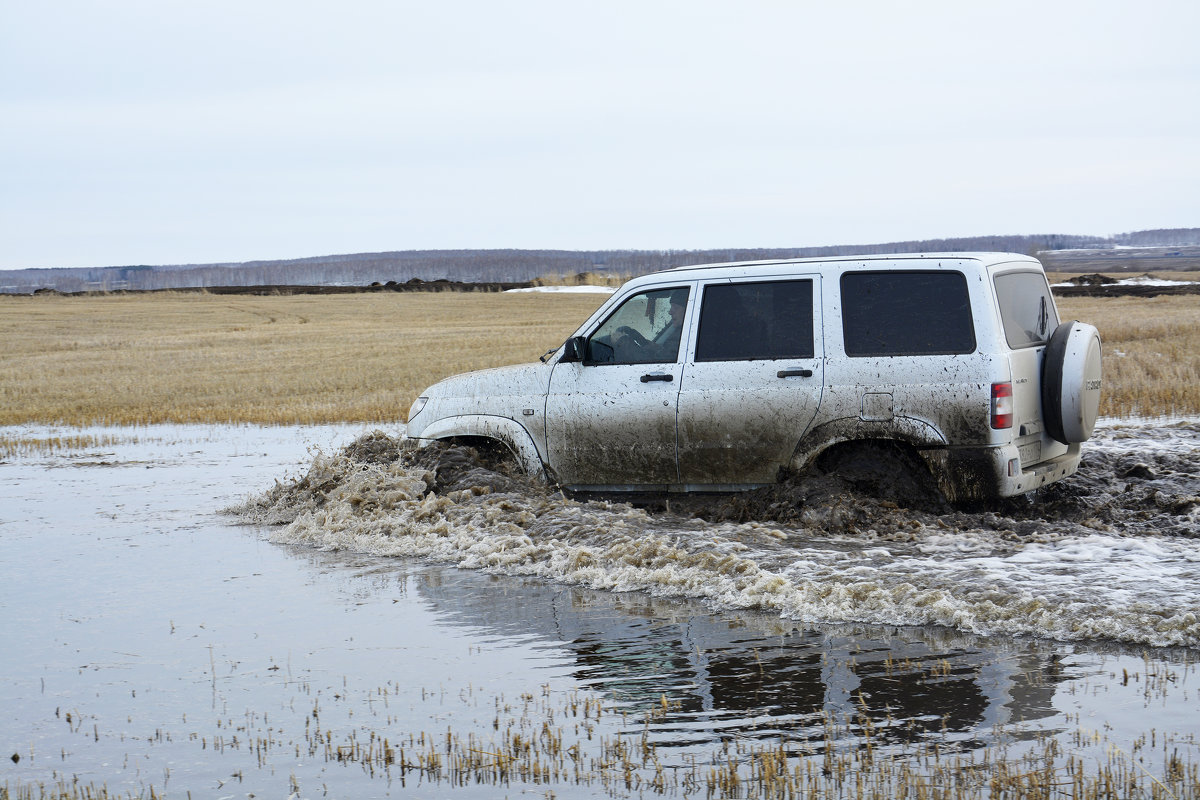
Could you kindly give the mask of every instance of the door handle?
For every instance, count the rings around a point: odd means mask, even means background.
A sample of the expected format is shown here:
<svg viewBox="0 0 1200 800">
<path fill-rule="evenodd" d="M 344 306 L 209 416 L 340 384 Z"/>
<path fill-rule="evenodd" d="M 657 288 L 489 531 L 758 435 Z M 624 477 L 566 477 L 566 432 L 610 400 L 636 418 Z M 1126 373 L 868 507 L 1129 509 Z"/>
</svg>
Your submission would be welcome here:
<svg viewBox="0 0 1200 800">
<path fill-rule="evenodd" d="M 789 369 L 777 371 L 777 378 L 798 377 L 812 377 L 813 373 L 812 369 Z"/>
<path fill-rule="evenodd" d="M 673 381 L 673 374 L 655 373 L 647 374 L 641 376 L 640 381 L 643 383 L 654 381 L 671 382 Z"/>
</svg>

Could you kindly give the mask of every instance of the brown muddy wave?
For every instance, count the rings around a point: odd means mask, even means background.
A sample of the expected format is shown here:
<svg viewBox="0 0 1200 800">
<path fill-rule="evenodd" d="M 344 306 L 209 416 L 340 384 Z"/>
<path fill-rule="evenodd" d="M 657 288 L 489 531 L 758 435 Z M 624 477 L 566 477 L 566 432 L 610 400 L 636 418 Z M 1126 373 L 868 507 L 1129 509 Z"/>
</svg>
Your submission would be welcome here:
<svg viewBox="0 0 1200 800">
<path fill-rule="evenodd" d="M 368 433 L 337 453 L 316 453 L 305 476 L 283 481 L 233 510 L 250 522 L 275 526 L 270 538 L 276 542 L 421 559 L 602 589 L 699 598 L 716 608 L 765 610 L 797 622 L 941 625 L 972 633 L 1029 636 L 1062 640 L 1100 639 L 1154 646 L 1200 647 L 1200 478 L 1193 469 L 1200 451 L 1200 422 L 1105 424 L 1087 445 L 1079 474 L 1030 496 L 984 507 L 952 507 L 930 496 L 905 497 L 831 474 L 809 475 L 768 489 L 737 495 L 652 500 L 638 505 L 612 498 L 572 498 L 528 479 L 470 448 L 437 445 L 422 449 L 383 432 Z"/>
</svg>

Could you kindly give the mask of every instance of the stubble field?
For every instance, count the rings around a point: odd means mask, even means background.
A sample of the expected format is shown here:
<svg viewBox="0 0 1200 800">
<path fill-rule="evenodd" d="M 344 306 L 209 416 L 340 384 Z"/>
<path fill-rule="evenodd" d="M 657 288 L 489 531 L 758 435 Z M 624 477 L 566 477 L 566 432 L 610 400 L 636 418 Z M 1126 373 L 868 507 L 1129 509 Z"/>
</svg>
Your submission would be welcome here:
<svg viewBox="0 0 1200 800">
<path fill-rule="evenodd" d="M 600 295 L 453 293 L 398 295 L 392 293 L 253 297 L 180 294 L 129 296 L 0 298 L 0 425 L 34 422 L 77 424 L 139 424 L 174 422 L 297 424 L 354 421 L 402 421 L 413 398 L 426 385 L 454 372 L 531 360 L 564 339 L 603 299 Z"/>
<path fill-rule="evenodd" d="M 0 297 L 0 425 L 38 423 L 127 425 L 166 422 L 293 424 L 402 421 L 413 398 L 428 384 L 457 372 L 533 360 L 562 341 L 604 300 L 604 295 L 559 293 L 473 293 L 305 295 L 254 297 L 164 293 L 136 296 Z M 1105 390 L 1101 412 L 1106 416 L 1192 415 L 1200 412 L 1200 296 L 1059 299 L 1061 317 L 1088 320 L 1099 327 L 1104 340 Z"/>
</svg>

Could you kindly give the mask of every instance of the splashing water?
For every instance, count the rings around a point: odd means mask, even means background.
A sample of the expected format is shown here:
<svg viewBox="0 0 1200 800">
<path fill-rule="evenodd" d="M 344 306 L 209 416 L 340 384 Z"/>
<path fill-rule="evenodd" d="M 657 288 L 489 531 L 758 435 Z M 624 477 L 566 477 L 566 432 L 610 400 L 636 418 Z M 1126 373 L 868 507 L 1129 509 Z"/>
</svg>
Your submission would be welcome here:
<svg viewBox="0 0 1200 800">
<path fill-rule="evenodd" d="M 762 609 L 799 622 L 858 622 L 893 625 L 940 625 L 971 633 L 1025 635 L 1061 640 L 1103 639 L 1153 646 L 1200 646 L 1200 518 L 1200 479 L 1192 469 L 1200 442 L 1200 423 L 1184 422 L 1167 425 L 1105 426 L 1088 445 L 1080 473 L 1031 497 L 1007 501 L 981 511 L 908 509 L 861 493 L 832 477 L 735 498 L 692 502 L 688 514 L 648 511 L 625 502 L 572 499 L 496 467 L 467 448 L 436 446 L 424 449 L 378 432 L 361 437 L 337 454 L 317 453 L 306 476 L 283 483 L 233 509 L 248 521 L 280 526 L 271 536 L 277 542 L 390 556 L 413 557 L 509 575 L 526 575 L 599 589 L 702 599 L 717 609 Z"/>
</svg>

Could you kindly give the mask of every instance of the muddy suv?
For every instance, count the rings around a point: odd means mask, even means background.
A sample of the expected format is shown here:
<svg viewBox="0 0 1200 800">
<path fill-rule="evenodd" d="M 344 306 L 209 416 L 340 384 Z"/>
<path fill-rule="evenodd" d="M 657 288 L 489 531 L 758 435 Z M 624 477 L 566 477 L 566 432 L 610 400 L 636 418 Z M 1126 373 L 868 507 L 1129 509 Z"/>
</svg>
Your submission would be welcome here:
<svg viewBox="0 0 1200 800">
<path fill-rule="evenodd" d="M 817 466 L 825 470 L 888 454 L 899 468 L 921 470 L 951 500 L 986 499 L 1024 493 L 1074 473 L 1099 411 L 1102 348 L 1096 328 L 1080 322 L 1061 323 L 1040 262 L 1021 255 L 956 253 L 788 260 L 685 267 L 642 276 L 625 284 L 565 342 L 537 363 L 474 372 L 449 378 L 429 388 L 410 409 L 407 434 L 416 439 L 499 444 L 528 470 L 568 489 L 583 491 L 728 491 L 760 487 Z"/>
</svg>

